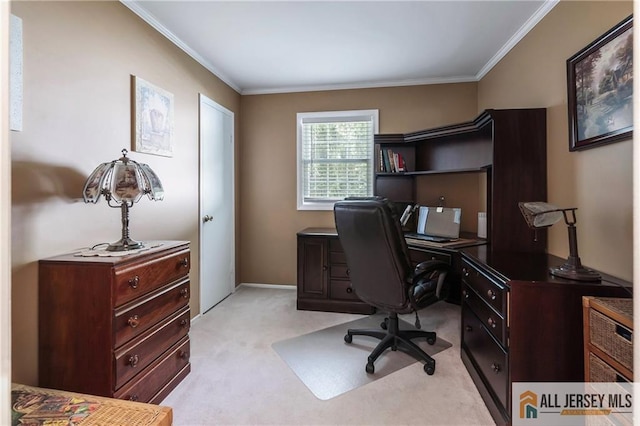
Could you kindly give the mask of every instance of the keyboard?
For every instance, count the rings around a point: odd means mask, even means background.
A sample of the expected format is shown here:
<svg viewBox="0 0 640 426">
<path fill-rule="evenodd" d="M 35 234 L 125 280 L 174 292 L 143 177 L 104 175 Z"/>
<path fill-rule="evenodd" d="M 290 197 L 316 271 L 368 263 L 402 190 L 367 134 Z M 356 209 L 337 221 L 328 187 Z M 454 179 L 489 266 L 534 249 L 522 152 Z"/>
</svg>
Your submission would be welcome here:
<svg viewBox="0 0 640 426">
<path fill-rule="evenodd" d="M 411 238 L 419 240 L 435 242 L 449 242 L 457 240 L 458 238 L 441 237 L 422 234 L 410 232 L 406 232 L 408 233 L 405 233 L 405 238 Z"/>
</svg>

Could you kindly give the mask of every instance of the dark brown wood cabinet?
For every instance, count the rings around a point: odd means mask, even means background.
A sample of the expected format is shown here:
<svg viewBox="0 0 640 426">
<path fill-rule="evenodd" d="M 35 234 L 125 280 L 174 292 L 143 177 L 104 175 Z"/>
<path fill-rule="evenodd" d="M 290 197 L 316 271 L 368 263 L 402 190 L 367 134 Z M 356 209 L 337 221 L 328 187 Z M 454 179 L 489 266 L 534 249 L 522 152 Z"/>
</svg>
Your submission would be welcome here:
<svg viewBox="0 0 640 426">
<path fill-rule="evenodd" d="M 190 371 L 189 353 L 190 299 L 190 251 L 188 242 L 174 241 L 156 241 L 144 243 L 152 248 L 136 254 L 113 257 L 85 257 L 72 253 L 39 261 L 39 385 L 43 387 L 146 402 L 159 403 Z"/>
<path fill-rule="evenodd" d="M 547 201 L 546 146 L 546 108 L 534 109 L 523 109 L 485 110 L 474 121 L 404 134 L 381 134 L 374 137 L 376 164 L 380 165 L 380 155 L 389 149 L 402 154 L 405 159 L 407 171 L 396 173 L 379 172 L 375 173 L 374 194 L 385 197 L 400 204 L 421 202 L 416 197 L 416 178 L 423 175 L 473 172 L 486 174 L 487 241 L 495 250 L 506 251 L 543 252 L 546 248 L 546 230 L 539 230 L 537 240 L 531 239 L 531 233 L 521 215 L 518 205 L 518 201 Z"/>
<path fill-rule="evenodd" d="M 549 274 L 549 268 L 563 264 L 565 259 L 542 253 L 494 252 L 485 245 L 461 249 L 462 292 L 461 357 L 489 410 L 497 424 L 509 424 L 511 420 L 512 400 L 511 390 L 513 382 L 584 382 L 584 373 L 582 295 L 604 296 L 630 297 L 630 283 L 604 274 L 602 282 L 581 282 L 557 278 Z"/>
<path fill-rule="evenodd" d="M 345 257 L 335 229 L 325 228 L 307 228 L 297 233 L 297 309 L 352 313 L 369 314 L 375 311 L 373 307 L 361 301 L 352 290 Z"/>
</svg>

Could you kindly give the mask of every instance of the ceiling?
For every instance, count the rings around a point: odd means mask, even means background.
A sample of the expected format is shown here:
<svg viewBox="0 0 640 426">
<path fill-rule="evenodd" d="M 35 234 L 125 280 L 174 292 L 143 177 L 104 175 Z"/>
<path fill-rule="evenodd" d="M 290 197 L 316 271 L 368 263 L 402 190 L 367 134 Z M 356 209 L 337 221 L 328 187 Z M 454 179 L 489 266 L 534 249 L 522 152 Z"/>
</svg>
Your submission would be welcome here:
<svg viewBox="0 0 640 426">
<path fill-rule="evenodd" d="M 558 0 L 345 1 L 120 1 L 238 92 L 244 94 L 254 94 L 477 81 L 481 78 L 532 28 L 556 5 Z"/>
</svg>

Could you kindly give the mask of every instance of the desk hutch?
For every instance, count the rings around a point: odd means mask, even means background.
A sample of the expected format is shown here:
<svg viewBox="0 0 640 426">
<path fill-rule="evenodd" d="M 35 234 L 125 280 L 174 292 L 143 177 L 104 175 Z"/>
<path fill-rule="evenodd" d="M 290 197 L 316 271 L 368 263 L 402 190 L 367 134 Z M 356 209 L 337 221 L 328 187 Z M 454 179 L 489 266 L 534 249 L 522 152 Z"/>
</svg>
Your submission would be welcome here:
<svg viewBox="0 0 640 426">
<path fill-rule="evenodd" d="M 518 209 L 518 201 L 547 201 L 546 162 L 546 109 L 491 110 L 483 112 L 471 122 L 404 134 L 376 135 L 375 140 L 376 164 L 380 164 L 379 156 L 389 150 L 400 153 L 405 158 L 406 172 L 391 173 L 379 171 L 375 173 L 374 193 L 388 198 L 398 203 L 416 203 L 416 179 L 421 175 L 469 172 L 486 173 L 487 245 L 462 248 L 454 255 L 452 263 L 462 286 L 461 357 L 497 424 L 511 423 L 511 384 L 520 381 L 583 381 L 582 328 L 581 296 L 589 294 L 599 296 L 629 296 L 628 291 L 622 288 L 631 284 L 605 275 L 601 283 L 585 283 L 556 278 L 549 274 L 549 267 L 561 264 L 564 260 L 545 253 L 547 242 L 546 230 L 538 230 L 536 241 Z"/>
</svg>

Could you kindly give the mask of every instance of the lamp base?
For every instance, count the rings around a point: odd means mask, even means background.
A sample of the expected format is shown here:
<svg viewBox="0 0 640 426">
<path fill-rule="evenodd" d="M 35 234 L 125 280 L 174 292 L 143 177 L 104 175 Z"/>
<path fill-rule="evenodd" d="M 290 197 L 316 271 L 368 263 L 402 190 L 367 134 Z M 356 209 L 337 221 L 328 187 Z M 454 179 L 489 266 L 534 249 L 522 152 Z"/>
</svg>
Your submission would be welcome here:
<svg viewBox="0 0 640 426">
<path fill-rule="evenodd" d="M 583 281 L 600 281 L 601 277 L 599 273 L 593 270 L 580 266 L 576 266 L 569 263 L 566 263 L 558 267 L 553 267 L 549 269 L 549 270 L 552 275 L 572 280 Z"/>
<path fill-rule="evenodd" d="M 125 251 L 139 249 L 144 247 L 143 243 L 133 240 L 129 238 L 123 238 L 116 242 L 110 244 L 106 249 L 108 251 Z"/>
</svg>

